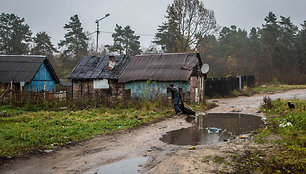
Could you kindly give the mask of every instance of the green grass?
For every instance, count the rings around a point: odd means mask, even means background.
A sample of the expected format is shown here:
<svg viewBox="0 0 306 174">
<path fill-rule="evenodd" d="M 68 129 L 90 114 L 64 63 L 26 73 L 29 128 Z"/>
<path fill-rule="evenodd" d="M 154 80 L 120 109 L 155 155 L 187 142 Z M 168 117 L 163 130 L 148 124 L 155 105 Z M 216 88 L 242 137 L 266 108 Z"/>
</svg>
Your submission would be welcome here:
<svg viewBox="0 0 306 174">
<path fill-rule="evenodd" d="M 272 102 L 272 107 L 271 109 L 263 107 L 261 109 L 267 114 L 267 127 L 258 131 L 254 138 L 256 142 L 261 144 L 268 143 L 271 148 L 262 149 L 258 149 L 255 151 L 246 153 L 243 157 L 238 159 L 236 166 L 238 173 L 248 173 L 252 172 L 269 173 L 306 173 L 306 124 L 306 100 L 298 100 L 292 99 L 290 102 L 294 103 L 296 108 L 291 110 L 288 108 L 287 103 L 289 100 L 283 100 L 279 99 Z M 277 137 L 271 139 L 270 136 Z"/>
<path fill-rule="evenodd" d="M 217 106 L 215 103 L 213 103 L 205 101 L 206 102 L 200 103 L 192 103 L 187 105 L 189 106 L 195 111 L 202 111 L 211 109 Z"/>
<path fill-rule="evenodd" d="M 224 157 L 219 156 L 215 156 L 213 159 L 214 164 L 215 163 L 219 163 L 220 164 L 225 162 L 225 161 Z"/>
<path fill-rule="evenodd" d="M 137 126 L 161 118 L 172 115 L 174 113 L 166 110 L 156 112 L 158 111 L 149 110 L 141 111 L 134 109 L 106 109 L 104 108 L 87 110 L 73 111 L 62 111 L 58 112 L 54 111 L 37 111 L 37 112 L 12 109 L 6 106 L 2 106 L 0 110 L 8 110 L 7 115 L 0 118 L 0 156 L 16 156 L 41 148 L 53 148 L 72 142 L 89 138 L 96 135 L 115 131 L 121 129 L 125 129 Z"/>
<path fill-rule="evenodd" d="M 306 89 L 306 85 L 261 85 L 263 86 L 259 86 L 251 89 L 256 93 L 261 93 L 274 92 L 290 90 L 297 89 Z"/>
<path fill-rule="evenodd" d="M 155 101 L 144 100 L 140 101 L 133 101 L 120 103 L 110 106 L 100 106 L 99 108 L 83 110 L 69 109 L 62 111 L 58 111 L 58 109 L 40 109 L 48 107 L 27 106 L 23 106 L 19 108 L 8 105 L 4 105 L 0 106 L 0 111 L 6 111 L 5 114 L 0 115 L 0 157 L 18 156 L 41 149 L 54 148 L 77 141 L 87 139 L 98 135 L 135 127 L 174 115 L 174 111 L 171 102 L 158 100 Z M 202 105 L 193 105 L 203 110 L 206 108 L 206 104 Z"/>
<path fill-rule="evenodd" d="M 273 93 L 278 92 L 291 90 L 298 89 L 306 89 L 306 85 L 290 85 L 272 84 L 266 84 L 268 85 L 255 86 L 257 87 L 249 88 L 245 88 L 241 91 L 237 91 L 235 90 L 231 92 L 231 96 L 233 97 L 238 96 L 251 96 L 255 94 L 266 93 Z"/>
</svg>

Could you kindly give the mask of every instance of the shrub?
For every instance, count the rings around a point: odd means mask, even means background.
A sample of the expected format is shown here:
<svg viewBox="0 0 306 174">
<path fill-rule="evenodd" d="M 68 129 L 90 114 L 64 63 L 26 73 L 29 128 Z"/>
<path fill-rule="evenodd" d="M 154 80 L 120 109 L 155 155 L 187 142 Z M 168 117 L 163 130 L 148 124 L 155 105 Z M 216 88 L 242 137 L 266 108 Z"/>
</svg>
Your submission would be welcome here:
<svg viewBox="0 0 306 174">
<path fill-rule="evenodd" d="M 264 96 L 263 99 L 263 103 L 261 105 L 262 108 L 267 109 L 272 109 L 273 105 L 272 104 L 272 99 L 268 96 Z"/>
</svg>

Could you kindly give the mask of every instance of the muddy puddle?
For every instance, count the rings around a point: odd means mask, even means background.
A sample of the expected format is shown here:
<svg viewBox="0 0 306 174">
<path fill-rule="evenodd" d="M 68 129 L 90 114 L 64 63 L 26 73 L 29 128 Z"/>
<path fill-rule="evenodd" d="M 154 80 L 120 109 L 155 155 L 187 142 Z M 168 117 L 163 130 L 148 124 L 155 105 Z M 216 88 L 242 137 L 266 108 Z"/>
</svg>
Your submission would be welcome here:
<svg viewBox="0 0 306 174">
<path fill-rule="evenodd" d="M 261 127 L 264 123 L 261 118 L 262 117 L 251 115 L 231 113 L 210 113 L 206 115 L 201 115 L 197 117 L 195 121 L 198 124 L 188 128 L 185 128 L 168 132 L 159 140 L 169 144 L 182 145 L 194 145 L 213 144 L 230 140 L 240 135 L 249 133 Z"/>
<path fill-rule="evenodd" d="M 146 163 L 147 159 L 148 158 L 142 157 L 137 157 L 139 158 L 134 158 L 120 161 L 99 167 L 94 173 L 95 174 L 137 174 L 140 169 L 141 171 L 143 163 Z"/>
</svg>

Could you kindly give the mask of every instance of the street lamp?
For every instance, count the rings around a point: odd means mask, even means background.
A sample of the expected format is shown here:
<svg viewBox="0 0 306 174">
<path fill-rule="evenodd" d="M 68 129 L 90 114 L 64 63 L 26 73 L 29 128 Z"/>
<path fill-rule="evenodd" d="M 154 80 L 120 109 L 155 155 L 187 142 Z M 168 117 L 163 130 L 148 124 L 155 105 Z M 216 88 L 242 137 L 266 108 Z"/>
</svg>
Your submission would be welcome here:
<svg viewBox="0 0 306 174">
<path fill-rule="evenodd" d="M 96 45 L 96 54 L 98 54 L 98 36 L 100 32 L 99 29 L 99 22 L 105 18 L 111 15 L 109 14 L 108 12 L 105 16 L 95 21 L 95 22 L 97 25 L 97 29 L 96 34 L 97 32 Z"/>
</svg>

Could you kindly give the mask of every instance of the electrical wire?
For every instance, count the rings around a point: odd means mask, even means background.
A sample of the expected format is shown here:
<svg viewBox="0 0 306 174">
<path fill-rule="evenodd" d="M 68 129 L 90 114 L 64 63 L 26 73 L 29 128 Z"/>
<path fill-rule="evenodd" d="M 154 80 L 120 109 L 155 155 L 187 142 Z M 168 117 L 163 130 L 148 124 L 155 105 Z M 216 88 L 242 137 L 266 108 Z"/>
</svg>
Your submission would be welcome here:
<svg viewBox="0 0 306 174">
<path fill-rule="evenodd" d="M 155 36 L 155 34 L 147 34 L 139 33 L 135 33 L 135 35 L 144 36 Z M 105 31 L 100 31 L 101 33 L 112 34 L 115 32 Z M 95 30 L 95 32 L 96 32 L 96 31 Z"/>
</svg>

